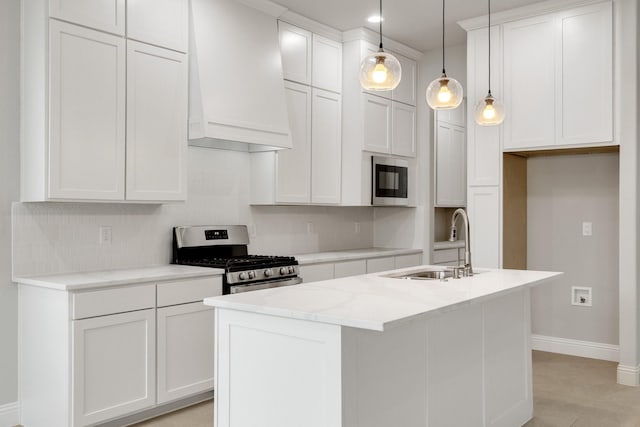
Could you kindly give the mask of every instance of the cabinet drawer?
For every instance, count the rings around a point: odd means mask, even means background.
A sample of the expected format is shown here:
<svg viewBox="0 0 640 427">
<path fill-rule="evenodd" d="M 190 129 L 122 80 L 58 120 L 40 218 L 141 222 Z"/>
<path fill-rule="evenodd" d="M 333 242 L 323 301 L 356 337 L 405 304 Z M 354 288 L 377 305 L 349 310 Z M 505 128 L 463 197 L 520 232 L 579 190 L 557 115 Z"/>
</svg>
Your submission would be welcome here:
<svg viewBox="0 0 640 427">
<path fill-rule="evenodd" d="M 411 254 L 409 255 L 401 255 L 395 257 L 395 267 L 396 269 L 412 267 L 421 265 L 421 254 Z"/>
<path fill-rule="evenodd" d="M 449 262 L 457 262 L 459 259 L 459 248 L 453 248 L 449 249 L 434 250 L 433 263 L 438 264 Z"/>
<path fill-rule="evenodd" d="M 385 257 L 383 258 L 375 258 L 367 260 L 367 273 L 369 274 L 383 271 L 392 270 L 395 268 L 395 257 Z"/>
<path fill-rule="evenodd" d="M 357 260 L 353 261 L 338 262 L 334 266 L 334 277 L 339 278 L 360 275 L 366 273 L 366 260 Z"/>
<path fill-rule="evenodd" d="M 217 296 L 222 294 L 222 276 L 212 276 L 208 277 L 159 283 L 157 287 L 157 306 L 160 307 L 201 301 L 207 297 Z"/>
<path fill-rule="evenodd" d="M 300 277 L 302 278 L 304 283 L 326 280 L 334 279 L 334 264 L 330 263 L 328 264 L 305 265 L 300 267 L 299 272 Z"/>
<path fill-rule="evenodd" d="M 144 285 L 94 291 L 74 293 L 72 296 L 72 320 L 126 312 L 151 308 L 155 307 L 155 284 Z"/>
</svg>

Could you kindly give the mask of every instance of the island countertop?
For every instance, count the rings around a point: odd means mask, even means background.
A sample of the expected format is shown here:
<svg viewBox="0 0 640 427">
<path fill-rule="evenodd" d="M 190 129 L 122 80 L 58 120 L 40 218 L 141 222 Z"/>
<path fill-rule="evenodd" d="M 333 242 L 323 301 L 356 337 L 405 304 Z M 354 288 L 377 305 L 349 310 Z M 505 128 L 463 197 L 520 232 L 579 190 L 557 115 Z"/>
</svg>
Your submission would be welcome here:
<svg viewBox="0 0 640 427">
<path fill-rule="evenodd" d="M 494 298 L 515 290 L 540 284 L 563 273 L 554 272 L 494 269 L 482 270 L 473 276 L 445 281 L 435 280 L 407 280 L 385 277 L 392 272 L 384 272 L 310 283 L 293 286 L 208 298 L 203 301 L 206 305 L 229 309 L 318 322 L 378 331 L 382 331 L 415 317 L 435 314 L 451 310 L 466 304 L 471 304 Z M 427 266 L 422 266 L 393 271 L 394 273 L 419 271 Z"/>
</svg>

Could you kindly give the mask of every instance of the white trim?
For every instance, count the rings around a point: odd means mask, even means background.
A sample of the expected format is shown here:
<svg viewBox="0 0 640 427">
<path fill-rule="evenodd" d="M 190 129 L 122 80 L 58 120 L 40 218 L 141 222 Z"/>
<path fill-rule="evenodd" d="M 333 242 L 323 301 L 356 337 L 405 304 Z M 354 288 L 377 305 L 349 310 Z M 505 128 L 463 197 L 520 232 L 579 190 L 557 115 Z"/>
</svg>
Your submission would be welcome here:
<svg viewBox="0 0 640 427">
<path fill-rule="evenodd" d="M 334 28 L 310 19 L 306 17 L 291 11 L 292 10 L 288 10 L 278 17 L 280 20 L 292 25 L 299 27 L 311 32 L 341 43 L 342 41 L 342 32 Z"/>
<path fill-rule="evenodd" d="M 12 402 L 4 405 L 0 405 L 0 427 L 12 427 L 17 425 L 20 423 L 19 414 L 19 402 Z"/>
<path fill-rule="evenodd" d="M 271 1 L 267 0 L 239 0 L 237 1 L 247 6 L 261 11 L 266 14 L 270 15 L 276 18 L 281 15 L 288 9 Z"/>
<path fill-rule="evenodd" d="M 548 0 L 542 2 L 491 14 L 492 25 L 497 25 L 516 20 L 559 11 L 571 8 L 597 3 L 611 2 L 611 0 Z M 481 16 L 457 22 L 459 26 L 468 31 L 480 28 L 486 28 L 487 20 L 487 15 Z"/>
<path fill-rule="evenodd" d="M 610 344 L 600 343 L 555 337 L 532 334 L 531 340 L 532 350 L 537 350 L 581 357 L 619 362 L 619 346 Z"/>
<path fill-rule="evenodd" d="M 640 366 L 635 367 L 631 366 L 618 365 L 617 372 L 617 383 L 622 385 L 631 386 L 640 386 Z"/>
</svg>

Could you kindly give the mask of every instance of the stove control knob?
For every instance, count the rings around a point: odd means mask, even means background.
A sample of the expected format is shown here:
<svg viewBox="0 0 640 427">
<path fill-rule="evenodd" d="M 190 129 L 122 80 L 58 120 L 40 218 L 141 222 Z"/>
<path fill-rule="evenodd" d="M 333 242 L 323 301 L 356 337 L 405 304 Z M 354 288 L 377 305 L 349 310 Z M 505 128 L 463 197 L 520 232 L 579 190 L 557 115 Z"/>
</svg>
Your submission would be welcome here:
<svg viewBox="0 0 640 427">
<path fill-rule="evenodd" d="M 295 270 L 293 266 L 289 266 L 288 268 L 288 272 L 291 274 L 292 274 L 296 271 Z"/>
<path fill-rule="evenodd" d="M 288 274 L 288 270 L 287 267 L 283 267 L 281 268 L 280 269 L 280 275 L 284 275 Z"/>
<path fill-rule="evenodd" d="M 256 276 L 255 272 L 253 271 L 249 271 L 248 274 L 249 279 L 254 279 Z"/>
<path fill-rule="evenodd" d="M 246 272 L 242 272 L 238 274 L 240 275 L 238 276 L 240 280 L 246 280 L 248 277 Z"/>
<path fill-rule="evenodd" d="M 267 277 L 271 277 L 272 275 L 273 274 L 271 269 L 266 269 L 264 272 L 264 276 Z"/>
</svg>

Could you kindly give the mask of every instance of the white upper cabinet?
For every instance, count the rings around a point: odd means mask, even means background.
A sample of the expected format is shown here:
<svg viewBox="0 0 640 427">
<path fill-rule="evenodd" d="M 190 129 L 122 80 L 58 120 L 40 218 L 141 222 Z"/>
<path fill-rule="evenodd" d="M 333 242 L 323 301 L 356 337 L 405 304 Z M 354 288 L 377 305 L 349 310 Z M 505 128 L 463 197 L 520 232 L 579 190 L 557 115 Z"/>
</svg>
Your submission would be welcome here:
<svg viewBox="0 0 640 427">
<path fill-rule="evenodd" d="M 465 126 L 456 124 L 465 114 L 466 101 L 455 110 L 440 110 L 435 112 L 435 142 L 434 146 L 435 172 L 435 207 L 458 207 L 466 205 L 466 190 L 467 186 L 466 177 L 466 154 L 467 150 Z"/>
<path fill-rule="evenodd" d="M 399 156 L 416 157 L 416 107 L 397 102 L 392 102 L 392 142 L 391 153 Z"/>
<path fill-rule="evenodd" d="M 311 177 L 311 148 L 312 140 L 311 134 L 312 112 L 311 87 L 290 82 L 286 82 L 285 87 L 293 147 L 288 150 L 281 150 L 276 153 L 276 202 L 283 203 L 309 203 L 311 199 L 310 195 L 311 187 L 310 183 Z"/>
<path fill-rule="evenodd" d="M 366 94 L 363 96 L 364 110 L 364 149 L 370 151 L 380 153 L 391 153 L 392 123 L 392 101 L 376 96 Z"/>
<path fill-rule="evenodd" d="M 119 35 L 125 35 L 125 0 L 49 0 L 50 5 L 49 16 L 51 17 Z M 136 0 L 129 0 L 130 3 Z"/>
<path fill-rule="evenodd" d="M 578 145 L 613 145 L 613 75 L 612 2 L 604 2 L 560 12 L 519 20 L 504 24 L 504 82 L 506 114 L 504 125 L 504 149 L 513 151 L 532 149 L 568 148 Z"/>
<path fill-rule="evenodd" d="M 91 8 L 83 6 L 86 2 L 59 0 L 33 0 L 24 3 L 22 18 L 22 61 L 25 72 L 22 79 L 21 115 L 24 125 L 21 129 L 21 201 L 173 201 L 186 199 L 186 167 L 188 72 L 186 54 L 133 41 L 110 33 L 108 29 L 94 30 L 90 15 L 110 6 L 122 16 L 118 22 L 125 20 L 124 1 L 91 1 Z M 42 17 L 47 15 L 73 20 L 81 25 L 48 18 L 48 25 L 43 25 Z M 144 3 L 129 0 L 130 7 Z"/>
<path fill-rule="evenodd" d="M 313 87 L 338 93 L 340 93 L 342 88 L 342 44 L 313 33 L 312 76 L 312 85 Z"/>
<path fill-rule="evenodd" d="M 312 33 L 282 21 L 278 21 L 280 47 L 284 78 L 288 80 L 308 85 L 311 85 L 312 61 Z"/>
<path fill-rule="evenodd" d="M 554 62 L 555 52 L 555 20 L 550 16 L 542 16 L 513 22 L 504 25 L 504 99 L 506 118 L 504 124 L 504 149 L 514 149 L 550 145 L 554 142 L 555 124 L 555 102 L 553 96 L 555 85 L 555 66 Z"/>
<path fill-rule="evenodd" d="M 124 200 L 125 102 L 125 40 L 119 37 L 53 20 L 50 23 L 50 106 L 49 128 L 50 141 L 48 161 L 49 185 L 46 197 L 54 199 Z"/>
<path fill-rule="evenodd" d="M 132 41 L 129 41 L 127 63 L 127 133 L 126 196 L 127 200 L 186 200 L 187 160 L 187 83 L 188 65 L 186 55 L 176 52 Z"/>
<path fill-rule="evenodd" d="M 312 136 L 311 165 L 311 187 L 312 203 L 325 204 L 338 204 L 341 200 L 341 174 L 342 122 L 341 99 L 339 94 L 314 88 L 312 92 Z"/>
<path fill-rule="evenodd" d="M 187 53 L 188 44 L 189 0 L 127 0 L 127 37 L 131 39 Z"/>
<path fill-rule="evenodd" d="M 559 15 L 560 27 L 560 45 L 556 52 L 561 52 L 555 63 L 561 90 L 556 90 L 557 122 L 562 125 L 556 128 L 556 144 L 561 145 L 576 144 L 609 143 L 613 142 L 613 75 L 612 5 L 610 1 L 564 12 Z"/>
<path fill-rule="evenodd" d="M 392 99 L 395 101 L 414 106 L 416 106 L 417 88 L 416 86 L 417 82 L 417 62 L 402 55 L 395 53 L 391 53 L 397 58 L 401 65 L 402 75 L 400 83 L 392 93 Z"/>
</svg>

